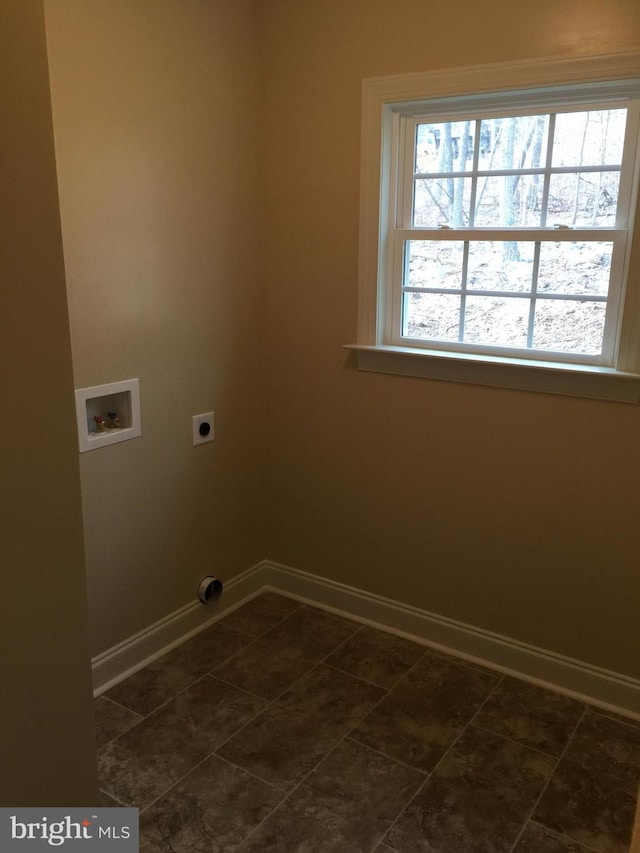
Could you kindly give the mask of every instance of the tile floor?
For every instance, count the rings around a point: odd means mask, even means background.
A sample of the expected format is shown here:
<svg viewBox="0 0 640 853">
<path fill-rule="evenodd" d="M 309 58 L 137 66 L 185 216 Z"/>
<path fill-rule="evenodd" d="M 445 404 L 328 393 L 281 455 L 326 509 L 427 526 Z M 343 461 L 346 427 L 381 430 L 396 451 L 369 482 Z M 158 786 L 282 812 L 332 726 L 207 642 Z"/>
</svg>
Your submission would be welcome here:
<svg viewBox="0 0 640 853">
<path fill-rule="evenodd" d="M 101 780 L 105 804 L 140 807 L 141 853 L 214 853 L 218 851 L 298 853 L 390 853 L 627 853 L 640 774 L 640 725 L 534 686 L 267 592 L 96 699 Z"/>
</svg>

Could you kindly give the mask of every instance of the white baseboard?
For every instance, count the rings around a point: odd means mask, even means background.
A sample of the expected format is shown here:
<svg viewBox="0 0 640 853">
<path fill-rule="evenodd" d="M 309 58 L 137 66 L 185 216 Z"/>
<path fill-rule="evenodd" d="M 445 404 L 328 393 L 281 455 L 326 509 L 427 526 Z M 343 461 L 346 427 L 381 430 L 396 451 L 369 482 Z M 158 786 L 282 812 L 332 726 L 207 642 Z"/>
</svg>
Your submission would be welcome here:
<svg viewBox="0 0 640 853">
<path fill-rule="evenodd" d="M 224 585 L 223 597 L 217 601 L 205 605 L 195 600 L 92 659 L 94 696 L 98 696 L 109 688 L 161 656 L 220 619 L 257 594 L 264 586 L 264 564 L 260 563 L 246 570 Z"/>
<path fill-rule="evenodd" d="M 508 674 L 522 678 L 640 721 L 640 681 L 636 679 L 577 660 L 358 589 L 270 561 L 266 560 L 249 569 L 225 585 L 224 595 L 213 610 L 197 603 L 190 604 L 94 659 L 93 663 L 95 691 L 97 695 L 235 609 L 265 588 L 369 625 L 397 634 Z"/>
<path fill-rule="evenodd" d="M 544 686 L 640 721 L 640 681 L 620 674 L 420 609 L 266 560 L 264 566 L 266 587 L 294 598 L 453 654 L 465 659 Z"/>
</svg>

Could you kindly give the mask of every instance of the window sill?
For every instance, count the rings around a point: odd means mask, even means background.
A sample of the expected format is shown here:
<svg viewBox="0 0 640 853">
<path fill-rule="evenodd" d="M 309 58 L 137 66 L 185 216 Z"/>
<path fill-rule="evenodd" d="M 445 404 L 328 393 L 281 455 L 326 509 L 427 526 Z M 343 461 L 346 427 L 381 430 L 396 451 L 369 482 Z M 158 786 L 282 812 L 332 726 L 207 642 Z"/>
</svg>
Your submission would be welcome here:
<svg viewBox="0 0 640 853">
<path fill-rule="evenodd" d="M 357 353 L 358 369 L 365 371 L 522 390 L 638 404 L 640 400 L 640 375 L 603 367 L 562 364 L 551 362 L 494 357 L 383 345 L 373 346 L 351 344 L 344 347 Z"/>
</svg>

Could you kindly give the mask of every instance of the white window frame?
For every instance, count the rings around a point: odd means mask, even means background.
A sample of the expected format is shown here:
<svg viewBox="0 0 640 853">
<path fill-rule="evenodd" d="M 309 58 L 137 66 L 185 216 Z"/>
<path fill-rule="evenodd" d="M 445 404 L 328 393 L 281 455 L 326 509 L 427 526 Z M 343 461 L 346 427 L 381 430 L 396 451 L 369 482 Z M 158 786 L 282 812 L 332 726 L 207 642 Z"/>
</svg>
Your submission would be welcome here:
<svg viewBox="0 0 640 853">
<path fill-rule="evenodd" d="M 515 62 L 371 79 L 363 81 L 359 281 L 357 343 L 347 347 L 357 352 L 358 368 L 371 371 L 638 403 L 640 397 L 640 234 L 632 254 L 630 239 L 623 261 L 622 279 L 629 282 L 620 300 L 621 322 L 614 355 L 614 365 L 571 363 L 570 357 L 557 360 L 519 352 L 518 356 L 442 348 L 433 349 L 421 342 L 407 346 L 396 337 L 391 319 L 394 304 L 389 279 L 389 264 L 394 261 L 386 255 L 387 238 L 391 224 L 389 200 L 393 193 L 391 159 L 394 124 L 402 110 L 413 111 L 424 100 L 509 92 L 516 90 L 593 83 L 606 94 L 606 82 L 640 79 L 640 50 L 598 57 Z M 637 194 L 639 163 L 629 183 Z"/>
</svg>

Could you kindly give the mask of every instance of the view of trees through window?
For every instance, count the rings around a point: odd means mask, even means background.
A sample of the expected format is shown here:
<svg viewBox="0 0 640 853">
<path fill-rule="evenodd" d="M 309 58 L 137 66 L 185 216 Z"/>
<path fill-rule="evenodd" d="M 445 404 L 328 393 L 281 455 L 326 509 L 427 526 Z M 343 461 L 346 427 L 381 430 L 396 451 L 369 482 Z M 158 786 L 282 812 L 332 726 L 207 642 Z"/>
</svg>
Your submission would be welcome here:
<svg viewBox="0 0 640 853">
<path fill-rule="evenodd" d="M 615 227 L 626 116 L 626 109 L 595 109 L 579 111 L 434 122 L 415 120 L 410 225 L 416 229 L 443 229 L 442 238 L 406 240 L 403 285 L 403 333 L 406 337 L 598 355 L 601 351 L 613 245 L 610 229 Z M 576 239 L 566 239 L 568 231 L 583 229 Z M 521 230 L 534 228 L 547 230 L 523 234 Z M 482 229 L 461 234 L 457 229 Z M 513 228 L 514 238 L 507 232 L 494 232 Z M 585 234 L 584 229 L 602 229 Z"/>
</svg>

